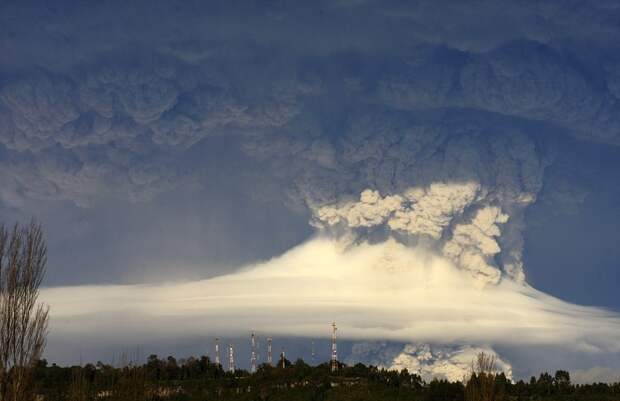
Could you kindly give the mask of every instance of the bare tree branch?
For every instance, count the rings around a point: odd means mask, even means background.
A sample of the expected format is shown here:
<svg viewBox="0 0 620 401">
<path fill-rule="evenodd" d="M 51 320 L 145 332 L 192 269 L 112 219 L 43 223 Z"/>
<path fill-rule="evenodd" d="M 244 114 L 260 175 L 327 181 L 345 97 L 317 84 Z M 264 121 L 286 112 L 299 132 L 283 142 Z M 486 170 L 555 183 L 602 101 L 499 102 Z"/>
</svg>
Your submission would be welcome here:
<svg viewBox="0 0 620 401">
<path fill-rule="evenodd" d="M 4 225 L 0 225 L 0 401 L 24 401 L 28 399 L 28 385 L 32 369 L 41 356 L 45 346 L 48 329 L 49 308 L 38 301 L 39 289 L 45 274 L 45 266 L 47 259 L 47 250 L 41 226 L 34 222 L 26 226 L 15 225 L 9 231 Z"/>
</svg>

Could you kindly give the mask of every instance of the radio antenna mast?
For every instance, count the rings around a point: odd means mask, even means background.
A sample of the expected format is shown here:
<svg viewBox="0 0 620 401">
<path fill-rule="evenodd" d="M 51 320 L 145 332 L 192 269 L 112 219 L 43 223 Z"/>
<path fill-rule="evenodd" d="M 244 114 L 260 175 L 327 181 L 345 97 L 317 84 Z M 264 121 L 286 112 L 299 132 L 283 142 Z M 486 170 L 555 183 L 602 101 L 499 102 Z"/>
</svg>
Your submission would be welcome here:
<svg viewBox="0 0 620 401">
<path fill-rule="evenodd" d="M 253 331 L 251 334 L 251 351 L 250 368 L 250 372 L 252 373 L 256 373 L 257 367 L 257 360 L 256 339 L 255 334 Z"/>
<path fill-rule="evenodd" d="M 337 345 L 336 343 L 337 335 L 336 336 L 337 329 L 336 322 L 332 322 L 332 332 L 331 353 L 331 371 L 335 373 L 338 369 Z"/>
<path fill-rule="evenodd" d="M 268 338 L 267 339 L 267 363 L 270 367 L 271 366 L 273 365 L 272 352 L 272 338 L 270 337 Z"/>
<path fill-rule="evenodd" d="M 231 344 L 229 344 L 229 372 L 234 373 L 235 371 L 234 351 L 233 345 Z"/>
</svg>

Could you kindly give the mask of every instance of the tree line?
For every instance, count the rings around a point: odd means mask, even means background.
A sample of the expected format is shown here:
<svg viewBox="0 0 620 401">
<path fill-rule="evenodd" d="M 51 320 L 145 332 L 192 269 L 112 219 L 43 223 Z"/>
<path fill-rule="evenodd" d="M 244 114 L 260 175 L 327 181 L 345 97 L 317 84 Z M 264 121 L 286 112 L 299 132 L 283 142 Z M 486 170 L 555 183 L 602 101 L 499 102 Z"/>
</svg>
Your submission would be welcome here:
<svg viewBox="0 0 620 401">
<path fill-rule="evenodd" d="M 620 400 L 620 383 L 577 385 L 571 383 L 569 372 L 559 370 L 555 374 L 543 373 L 526 381 L 511 382 L 503 373 L 493 372 L 492 357 L 482 354 L 473 363 L 471 376 L 462 382 L 452 382 L 437 379 L 427 382 L 414 373 L 384 369 L 359 363 L 351 366 L 340 364 L 337 372 L 332 372 L 328 363 L 312 366 L 299 359 L 294 362 L 282 360 L 275 366 L 261 364 L 253 375 L 245 370 L 225 371 L 221 365 L 213 363 L 207 356 L 178 360 L 171 356 L 161 359 L 151 354 L 143 364 L 130 363 L 116 367 L 99 362 L 82 366 L 63 367 L 41 360 L 34 369 L 35 391 L 41 401 L 84 401 L 93 400 L 128 401 L 155 401 L 163 400 L 178 401 L 229 400 L 233 401 L 302 400 L 354 400 L 477 401 L 541 400 L 584 401 Z"/>
</svg>

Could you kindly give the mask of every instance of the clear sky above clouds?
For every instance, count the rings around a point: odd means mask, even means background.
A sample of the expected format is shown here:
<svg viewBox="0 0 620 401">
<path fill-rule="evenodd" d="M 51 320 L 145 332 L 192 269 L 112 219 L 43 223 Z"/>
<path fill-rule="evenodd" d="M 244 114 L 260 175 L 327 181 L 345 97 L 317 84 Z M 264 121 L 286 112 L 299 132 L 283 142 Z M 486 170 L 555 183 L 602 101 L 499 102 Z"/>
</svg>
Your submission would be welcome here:
<svg viewBox="0 0 620 401">
<path fill-rule="evenodd" d="M 483 283 L 496 284 L 505 276 L 567 301 L 620 311 L 616 287 L 620 277 L 620 8 L 615 1 L 403 1 L 344 0 L 319 2 L 139 1 L 132 2 L 10 1 L 0 3 L 0 219 L 8 223 L 35 217 L 43 222 L 49 245 L 48 285 L 155 283 L 210 278 L 278 255 L 310 238 L 319 228 L 352 241 L 378 243 L 391 236 L 406 244 L 426 244 Z"/>
</svg>

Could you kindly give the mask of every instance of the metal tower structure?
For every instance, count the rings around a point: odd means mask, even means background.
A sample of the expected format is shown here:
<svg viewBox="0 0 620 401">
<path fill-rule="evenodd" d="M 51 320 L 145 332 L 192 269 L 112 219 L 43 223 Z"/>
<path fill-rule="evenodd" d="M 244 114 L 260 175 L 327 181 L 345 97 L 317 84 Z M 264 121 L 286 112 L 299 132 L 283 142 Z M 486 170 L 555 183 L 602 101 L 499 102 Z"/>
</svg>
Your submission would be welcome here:
<svg viewBox="0 0 620 401">
<path fill-rule="evenodd" d="M 313 340 L 311 343 L 311 362 L 313 366 L 315 362 L 315 345 Z"/>
<path fill-rule="evenodd" d="M 235 371 L 234 351 L 233 345 L 231 344 L 229 344 L 229 372 L 230 372 L 234 373 Z"/>
<path fill-rule="evenodd" d="M 335 373 L 338 369 L 337 345 L 336 343 L 337 335 L 336 337 L 337 327 L 334 321 L 332 324 L 332 332 L 331 353 L 331 371 Z"/>
<path fill-rule="evenodd" d="M 281 362 L 281 366 L 283 369 L 286 368 L 285 357 L 285 352 L 284 347 L 282 347 L 280 357 Z"/>
<path fill-rule="evenodd" d="M 250 373 L 256 373 L 257 369 L 257 354 L 256 337 L 254 332 L 252 332 L 251 335 L 251 348 L 250 369 Z"/>
<path fill-rule="evenodd" d="M 215 341 L 215 363 L 216 365 L 220 365 L 221 363 L 220 358 L 219 339 L 220 338 L 216 338 Z"/>
<path fill-rule="evenodd" d="M 268 338 L 267 339 L 267 363 L 269 366 L 273 366 L 272 351 L 272 338 L 270 337 Z"/>
</svg>

